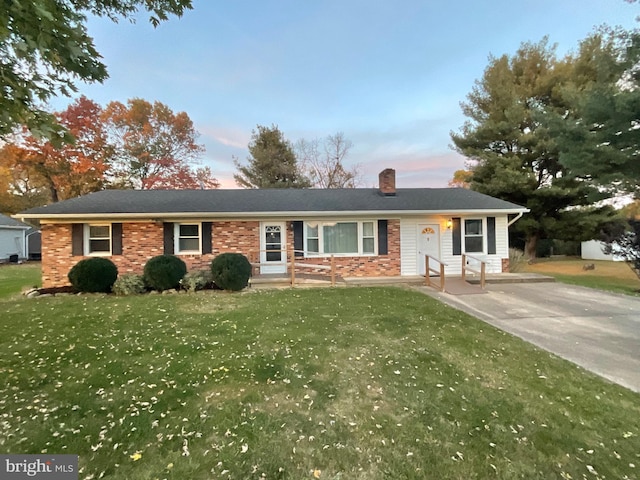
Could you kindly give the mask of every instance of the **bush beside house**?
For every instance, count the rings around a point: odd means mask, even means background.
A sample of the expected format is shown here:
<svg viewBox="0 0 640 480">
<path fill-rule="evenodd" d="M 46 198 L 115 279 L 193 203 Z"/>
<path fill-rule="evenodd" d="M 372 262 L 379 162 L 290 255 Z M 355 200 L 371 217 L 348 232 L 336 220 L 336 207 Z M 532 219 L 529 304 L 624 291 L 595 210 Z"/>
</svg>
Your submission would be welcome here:
<svg viewBox="0 0 640 480">
<path fill-rule="evenodd" d="M 175 288 L 179 288 L 180 282 L 187 273 L 187 268 L 185 262 L 176 256 L 170 255 L 159 255 L 148 260 L 144 267 L 144 281 L 146 285 L 155 290 L 162 291 Z"/>
<path fill-rule="evenodd" d="M 68 274 L 68 278 L 75 290 L 79 292 L 96 293 L 109 293 L 118 276 L 118 271 L 116 265 L 108 259 L 99 257 L 95 257 L 82 260 L 72 267 Z"/>
<path fill-rule="evenodd" d="M 214 258 L 211 264 L 211 270 L 215 284 L 222 289 L 226 290 L 237 291 L 241 290 L 248 285 L 249 279 L 251 275 L 251 265 L 247 258 L 243 255 L 238 253 L 223 253 Z"/>
</svg>

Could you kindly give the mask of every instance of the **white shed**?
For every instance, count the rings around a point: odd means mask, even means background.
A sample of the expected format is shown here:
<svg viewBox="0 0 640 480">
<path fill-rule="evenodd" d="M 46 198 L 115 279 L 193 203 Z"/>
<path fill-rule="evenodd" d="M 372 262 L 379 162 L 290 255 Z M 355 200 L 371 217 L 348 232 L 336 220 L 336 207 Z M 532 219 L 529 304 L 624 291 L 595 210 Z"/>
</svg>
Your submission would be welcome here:
<svg viewBox="0 0 640 480">
<path fill-rule="evenodd" d="M 585 241 L 581 243 L 581 258 L 585 260 L 596 260 L 619 261 L 623 261 L 624 259 L 617 255 L 613 254 L 607 254 L 603 253 L 604 244 L 597 240 L 591 240 L 589 241 Z"/>
<path fill-rule="evenodd" d="M 27 241 L 27 233 L 32 227 L 24 223 L 7 216 L 0 214 L 0 261 L 14 260 L 27 258 L 28 254 L 26 245 Z"/>
</svg>

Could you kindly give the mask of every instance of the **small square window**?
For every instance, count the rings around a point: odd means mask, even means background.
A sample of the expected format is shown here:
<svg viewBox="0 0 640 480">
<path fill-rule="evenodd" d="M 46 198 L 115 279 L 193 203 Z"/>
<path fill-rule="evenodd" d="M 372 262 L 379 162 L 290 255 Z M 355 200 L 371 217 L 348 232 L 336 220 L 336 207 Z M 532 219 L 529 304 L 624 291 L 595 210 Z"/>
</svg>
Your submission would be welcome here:
<svg viewBox="0 0 640 480">
<path fill-rule="evenodd" d="M 175 230 L 176 240 L 176 253 L 199 253 L 201 244 L 200 233 L 200 224 L 176 224 Z"/>
<path fill-rule="evenodd" d="M 94 225 L 88 224 L 85 229 L 85 250 L 88 255 L 111 255 L 111 225 Z"/>
</svg>

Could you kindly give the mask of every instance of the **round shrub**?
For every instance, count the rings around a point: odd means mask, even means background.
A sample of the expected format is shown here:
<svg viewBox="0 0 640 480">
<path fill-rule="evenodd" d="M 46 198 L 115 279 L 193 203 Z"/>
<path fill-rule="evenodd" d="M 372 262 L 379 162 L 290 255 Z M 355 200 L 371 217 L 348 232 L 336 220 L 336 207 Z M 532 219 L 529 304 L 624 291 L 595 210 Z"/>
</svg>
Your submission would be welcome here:
<svg viewBox="0 0 640 480">
<path fill-rule="evenodd" d="M 146 288 L 142 275 L 134 274 L 125 274 L 117 278 L 112 288 L 112 292 L 117 295 L 138 295 L 146 292 Z"/>
<path fill-rule="evenodd" d="M 173 255 L 159 255 L 148 260 L 144 267 L 144 281 L 150 287 L 155 290 L 162 291 L 179 287 L 180 281 L 185 275 L 187 270 L 185 262 Z"/>
<path fill-rule="evenodd" d="M 102 292 L 106 293 L 110 292 L 112 287 L 118 276 L 118 271 L 116 265 L 111 261 L 105 258 L 97 257 L 82 260 L 72 267 L 68 274 L 68 278 L 75 290 L 82 292 Z"/>
<path fill-rule="evenodd" d="M 223 253 L 214 258 L 211 264 L 211 270 L 215 284 L 222 289 L 226 290 L 237 291 L 241 290 L 248 285 L 248 282 L 251 275 L 251 265 L 247 258 L 243 255 L 238 253 Z"/>
</svg>

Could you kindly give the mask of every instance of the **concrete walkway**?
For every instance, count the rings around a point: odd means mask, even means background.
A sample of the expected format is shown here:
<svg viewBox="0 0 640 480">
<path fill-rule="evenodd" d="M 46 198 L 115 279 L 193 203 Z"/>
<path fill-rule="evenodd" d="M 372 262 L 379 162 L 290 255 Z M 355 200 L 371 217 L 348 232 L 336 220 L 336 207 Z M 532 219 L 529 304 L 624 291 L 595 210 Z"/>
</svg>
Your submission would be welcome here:
<svg viewBox="0 0 640 480">
<path fill-rule="evenodd" d="M 559 283 L 522 283 L 518 284 L 491 284 L 487 286 L 488 295 L 451 295 L 426 287 L 413 287 L 421 291 L 503 330 L 573 362 L 603 377 L 640 393 L 640 298 L 610 293 Z"/>
</svg>

